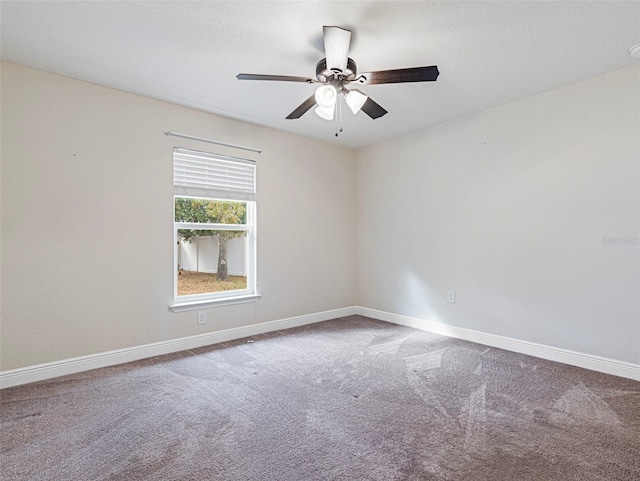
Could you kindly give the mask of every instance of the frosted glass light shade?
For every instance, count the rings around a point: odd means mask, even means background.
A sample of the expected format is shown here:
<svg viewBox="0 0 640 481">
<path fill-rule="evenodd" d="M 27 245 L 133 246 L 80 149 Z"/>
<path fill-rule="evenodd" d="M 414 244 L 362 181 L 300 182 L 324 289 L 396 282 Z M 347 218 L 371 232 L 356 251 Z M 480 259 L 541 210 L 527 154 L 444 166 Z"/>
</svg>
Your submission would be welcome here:
<svg viewBox="0 0 640 481">
<path fill-rule="evenodd" d="M 321 107 L 325 108 L 332 107 L 335 105 L 337 98 L 337 91 L 333 86 L 329 85 L 322 85 L 316 90 L 315 97 L 316 103 Z"/>
<path fill-rule="evenodd" d="M 315 113 L 322 118 L 326 120 L 333 120 L 334 116 L 335 105 L 331 105 L 333 106 L 325 107 L 319 106 L 315 109 Z"/>
<path fill-rule="evenodd" d="M 349 91 L 346 95 L 346 102 L 350 109 L 355 115 L 360 110 L 368 98 L 368 96 L 356 89 L 354 89 Z"/>
</svg>

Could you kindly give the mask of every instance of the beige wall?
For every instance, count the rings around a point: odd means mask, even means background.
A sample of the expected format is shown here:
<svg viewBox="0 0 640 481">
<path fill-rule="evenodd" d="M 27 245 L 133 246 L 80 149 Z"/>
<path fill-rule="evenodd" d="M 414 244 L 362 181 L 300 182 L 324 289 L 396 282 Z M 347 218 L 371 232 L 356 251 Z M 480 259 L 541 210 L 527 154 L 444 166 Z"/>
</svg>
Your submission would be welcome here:
<svg viewBox="0 0 640 481">
<path fill-rule="evenodd" d="M 358 304 L 366 307 L 640 364 L 640 245 L 608 245 L 602 240 L 640 238 L 640 68 L 626 69 L 355 151 L 14 65 L 2 63 L 1 172 L 1 370 L 5 370 Z M 175 315 L 166 309 L 172 298 L 172 147 L 180 146 L 238 156 L 238 151 L 164 136 L 167 129 L 263 148 L 265 153 L 245 155 L 258 160 L 258 281 L 261 301 L 208 310 L 208 325 L 197 326 L 195 311 Z M 456 289 L 456 305 L 444 302 L 448 289 Z"/>
<path fill-rule="evenodd" d="M 2 282 L 1 327 L 1 370 L 5 370 L 218 330 L 350 306 L 355 304 L 354 154 L 350 150 L 264 128 L 7 63 L 2 63 L 1 172 L 1 274 Z M 198 327 L 195 312 L 176 314 L 167 311 L 173 295 L 172 194 L 172 147 L 179 146 L 239 156 L 243 152 L 163 135 L 167 129 L 264 149 L 262 155 L 247 153 L 245 157 L 257 159 L 258 199 L 258 287 L 263 297 L 255 303 L 208 309 L 208 324 Z"/>
<path fill-rule="evenodd" d="M 634 67 L 562 88 L 357 151 L 358 210 L 358 303 L 367 307 L 464 328 L 640 364 L 640 118 L 640 67 Z M 446 303 L 447 290 L 456 290 L 456 304 Z M 607 243 L 617 238 L 618 246 Z"/>
</svg>

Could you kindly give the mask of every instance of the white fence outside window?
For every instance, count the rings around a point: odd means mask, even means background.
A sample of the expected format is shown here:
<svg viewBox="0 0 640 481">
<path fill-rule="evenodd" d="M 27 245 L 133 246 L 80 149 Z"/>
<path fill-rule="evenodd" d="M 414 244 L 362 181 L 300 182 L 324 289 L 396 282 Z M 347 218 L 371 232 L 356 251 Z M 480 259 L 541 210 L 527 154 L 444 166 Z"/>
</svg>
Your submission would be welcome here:
<svg viewBox="0 0 640 481">
<path fill-rule="evenodd" d="M 218 241 L 216 236 L 199 236 L 192 238 L 190 243 L 179 240 L 179 269 L 196 272 L 209 273 L 217 273 L 218 259 Z M 246 237 L 232 238 L 228 241 L 227 256 L 228 274 L 236 276 L 246 276 L 246 262 L 245 249 Z"/>
</svg>

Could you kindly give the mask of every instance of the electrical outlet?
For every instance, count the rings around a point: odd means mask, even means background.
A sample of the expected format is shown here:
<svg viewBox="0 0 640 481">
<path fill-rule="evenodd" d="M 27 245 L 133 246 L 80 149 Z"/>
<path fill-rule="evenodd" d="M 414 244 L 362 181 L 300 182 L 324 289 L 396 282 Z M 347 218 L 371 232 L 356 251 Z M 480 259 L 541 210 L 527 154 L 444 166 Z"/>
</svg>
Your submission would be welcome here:
<svg viewBox="0 0 640 481">
<path fill-rule="evenodd" d="M 451 303 L 455 303 L 455 291 L 451 290 L 450 289 L 447 293 L 447 302 Z"/>
<path fill-rule="evenodd" d="M 206 324 L 207 320 L 206 319 L 206 311 L 198 311 L 197 322 L 198 325 Z"/>
</svg>

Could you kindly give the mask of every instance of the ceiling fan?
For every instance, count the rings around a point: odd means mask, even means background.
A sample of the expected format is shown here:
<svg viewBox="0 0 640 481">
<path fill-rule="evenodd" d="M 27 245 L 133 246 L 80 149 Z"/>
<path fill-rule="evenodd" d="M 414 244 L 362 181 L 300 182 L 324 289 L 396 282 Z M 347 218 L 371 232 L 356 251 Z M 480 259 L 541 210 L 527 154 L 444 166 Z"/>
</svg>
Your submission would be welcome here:
<svg viewBox="0 0 640 481">
<path fill-rule="evenodd" d="M 356 63 L 348 56 L 352 31 L 335 26 L 323 26 L 324 47 L 326 57 L 319 61 L 316 67 L 316 78 L 279 75 L 247 74 L 243 73 L 236 75 L 239 80 L 260 80 L 317 83 L 321 84 L 313 95 L 308 98 L 288 115 L 285 119 L 297 119 L 317 104 L 315 111 L 322 119 L 333 120 L 339 95 L 344 96 L 347 104 L 354 114 L 361 110 L 374 120 L 381 117 L 388 112 L 360 90 L 346 87 L 353 84 L 360 85 L 368 85 L 412 82 L 435 81 L 439 74 L 437 66 L 429 66 L 358 73 L 356 67 Z"/>
</svg>

